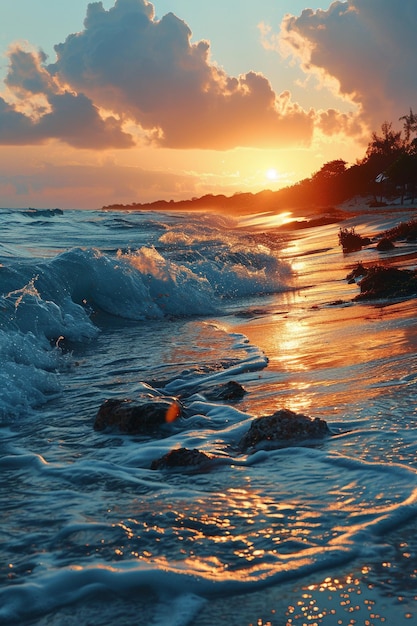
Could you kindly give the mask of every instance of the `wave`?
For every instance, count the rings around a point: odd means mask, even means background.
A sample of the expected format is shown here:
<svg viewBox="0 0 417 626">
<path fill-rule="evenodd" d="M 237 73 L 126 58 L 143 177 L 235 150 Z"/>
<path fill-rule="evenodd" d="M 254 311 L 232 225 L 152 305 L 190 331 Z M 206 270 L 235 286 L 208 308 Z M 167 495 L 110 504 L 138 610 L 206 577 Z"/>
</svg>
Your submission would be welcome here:
<svg viewBox="0 0 417 626">
<path fill-rule="evenodd" d="M 101 313 L 136 322 L 168 318 L 202 316 L 219 316 L 227 311 L 227 303 L 248 295 L 263 294 L 289 289 L 291 269 L 276 253 L 263 245 L 245 247 L 241 237 L 221 234 L 224 219 L 211 217 L 205 220 L 163 228 L 159 222 L 152 230 L 159 234 L 155 244 L 124 251 L 120 248 L 113 255 L 94 248 L 75 247 L 43 260 L 4 257 L 6 262 L 0 266 L 0 352 L 3 363 L 1 377 L 0 416 L 17 415 L 31 407 L 37 406 L 60 390 L 58 371 L 65 365 L 61 349 L 66 344 L 91 342 L 101 333 L 95 315 Z M 112 233 L 121 227 L 133 229 L 136 222 L 119 216 L 111 216 Z M 26 217 L 61 217 L 60 212 L 31 210 L 21 213 Z M 110 218 L 106 214 L 104 226 Z"/>
<path fill-rule="evenodd" d="M 362 360 L 347 367 L 345 361 L 309 370 L 292 368 L 291 355 L 303 354 L 304 344 L 292 344 L 282 351 L 282 360 L 267 370 L 268 356 L 236 330 L 235 314 L 276 309 L 281 298 L 256 299 L 251 297 L 291 289 L 291 268 L 281 259 L 281 242 L 275 233 L 236 233 L 231 222 L 216 216 L 161 216 L 154 226 L 151 215 L 84 212 L 71 222 L 66 211 L 63 216 L 18 216 L 38 237 L 33 247 L 19 241 L 17 228 L 0 267 L 0 385 L 2 512 L 4 518 L 0 602 L 0 623 L 135 623 L 136 619 L 159 626 L 191 624 L 203 603 L 311 576 L 315 583 L 334 566 L 338 574 L 366 563 L 388 562 L 389 533 L 417 516 L 415 448 L 410 410 L 415 389 L 408 354 L 365 357 L 383 373 L 376 396 L 352 390 L 351 380 L 363 379 Z M 322 441 L 245 453 L 237 445 L 254 418 L 289 403 L 328 419 L 333 435 Z M 157 394 L 181 397 L 183 415 L 151 435 L 94 430 L 94 418 L 103 401 Z M 317 334 L 300 334 L 300 325 L 291 323 L 301 312 L 291 307 L 282 325 L 276 316 L 260 331 L 304 341 L 308 351 L 313 336 L 329 351 L 340 343 L 325 343 L 318 309 L 310 309 L 312 324 L 319 324 Z M 200 468 L 157 469 L 153 462 L 181 446 L 214 457 L 214 462 Z M 246 392 L 238 403 L 223 402 L 203 391 L 232 380 L 243 384 Z M 407 321 L 399 336 L 402 343 L 415 340 Z M 369 329 L 347 326 L 361 343 Z M 416 543 L 398 530 L 410 555 Z M 339 406 L 328 380 L 345 396 Z M 309 240 L 315 251 L 325 248 L 320 238 Z M 381 324 L 395 319 L 382 309 Z M 52 399 L 41 411 L 34 408 Z M 324 256 L 314 260 L 321 267 Z"/>
</svg>

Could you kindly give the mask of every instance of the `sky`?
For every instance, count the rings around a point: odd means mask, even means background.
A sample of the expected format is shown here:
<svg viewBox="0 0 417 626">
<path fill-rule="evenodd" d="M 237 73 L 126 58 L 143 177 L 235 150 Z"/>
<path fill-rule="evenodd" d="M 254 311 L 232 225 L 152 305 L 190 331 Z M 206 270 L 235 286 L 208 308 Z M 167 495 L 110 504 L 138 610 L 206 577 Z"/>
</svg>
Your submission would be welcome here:
<svg viewBox="0 0 417 626">
<path fill-rule="evenodd" d="M 311 175 L 332 159 L 344 159 L 349 166 L 364 156 L 370 137 L 386 120 L 399 130 L 403 124 L 398 120 L 416 105 L 417 89 L 415 62 L 417 55 L 417 1 L 411 0 L 349 0 L 336 2 L 305 0 L 112 0 L 90 2 L 83 0 L 0 0 L 0 207 L 24 207 L 97 208 L 109 205 L 187 199 L 208 194 L 251 192 L 291 185 Z"/>
</svg>

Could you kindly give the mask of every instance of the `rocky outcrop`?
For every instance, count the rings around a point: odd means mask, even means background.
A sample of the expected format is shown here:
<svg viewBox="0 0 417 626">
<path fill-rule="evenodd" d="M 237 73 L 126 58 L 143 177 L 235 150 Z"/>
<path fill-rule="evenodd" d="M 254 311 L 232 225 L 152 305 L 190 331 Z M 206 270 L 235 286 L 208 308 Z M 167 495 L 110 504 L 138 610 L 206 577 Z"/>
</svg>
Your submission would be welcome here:
<svg viewBox="0 0 417 626">
<path fill-rule="evenodd" d="M 235 402 L 241 399 L 245 395 L 246 391 L 242 385 L 235 381 L 232 380 L 225 383 L 200 388 L 198 392 L 210 401 L 222 401 Z"/>
<path fill-rule="evenodd" d="M 357 283 L 360 289 L 360 293 L 352 299 L 353 301 L 392 298 L 398 298 L 409 297 L 417 295 L 417 274 L 415 270 L 403 269 L 381 265 L 377 265 L 366 267 L 359 262 L 357 266 L 346 277 L 349 283 Z"/>
<path fill-rule="evenodd" d="M 354 300 L 376 299 L 382 298 L 407 297 L 417 294 L 417 277 L 415 271 L 377 265 L 372 267 L 367 268 L 366 273 L 358 283 L 360 290 L 360 294 L 355 297 Z"/>
<path fill-rule="evenodd" d="M 321 439 L 332 434 L 325 421 L 319 418 L 312 418 L 286 409 L 282 409 L 269 416 L 264 416 L 253 420 L 249 429 L 238 443 L 238 449 L 242 452 L 251 452 L 263 447 L 282 447 L 290 445 L 310 442 L 314 440 Z M 210 468 L 214 462 L 225 461 L 225 457 L 209 455 L 196 449 L 179 448 L 172 450 L 160 458 L 152 462 L 151 470 L 182 468 L 188 468 L 202 470 Z"/>
<path fill-rule="evenodd" d="M 205 399 L 215 402 L 236 402 L 242 398 L 246 392 L 242 385 L 233 380 L 225 383 L 213 384 L 202 387 L 197 386 L 180 398 L 161 395 L 158 391 L 149 386 L 149 393 L 134 399 L 108 399 L 100 406 L 94 422 L 94 429 L 100 431 L 111 428 L 127 434 L 152 434 L 165 424 L 173 422 L 181 416 L 187 417 L 186 408 L 187 399 L 195 393 L 201 394 Z"/>
<path fill-rule="evenodd" d="M 180 449 L 174 449 L 169 452 L 159 459 L 153 461 L 151 465 L 152 470 L 166 469 L 181 468 L 185 467 L 200 468 L 205 466 L 212 461 L 215 457 L 210 456 L 196 449 L 178 448 Z"/>
<path fill-rule="evenodd" d="M 412 219 L 405 222 L 401 222 L 395 226 L 381 233 L 381 237 L 385 238 L 391 241 L 396 241 L 401 240 L 409 242 L 413 242 L 417 240 L 417 219 Z"/>
<path fill-rule="evenodd" d="M 180 417 L 182 412 L 182 405 L 176 398 L 168 397 L 156 397 L 152 398 L 146 397 L 145 399 L 134 401 L 127 399 L 122 400 L 118 399 L 110 399 L 105 401 L 100 407 L 96 416 L 94 424 L 94 429 L 100 431 L 110 428 L 117 429 L 120 433 L 135 434 L 151 434 L 158 430 L 161 426 L 174 421 Z"/>
<path fill-rule="evenodd" d="M 105 401 L 99 409 L 94 422 L 94 430 L 101 431 L 108 429 L 117 429 L 118 432 L 128 434 L 140 434 L 150 436 L 164 436 L 163 427 L 183 415 L 188 418 L 187 407 L 175 397 L 158 395 L 154 396 L 146 395 L 135 401 L 130 400 L 112 399 Z M 253 419 L 247 432 L 233 447 L 242 453 L 252 452 L 261 447 L 282 447 L 296 443 L 305 443 L 325 437 L 332 434 L 325 421 L 319 418 L 311 418 L 284 408 L 272 414 Z M 162 457 L 154 460 L 151 465 L 152 470 L 180 468 L 189 468 L 200 471 L 210 469 L 215 461 L 227 462 L 227 457 L 211 455 L 196 449 L 174 448 Z M 216 399 L 227 397 L 229 391 L 233 398 L 242 394 L 243 388 L 237 383 L 211 387 Z"/>
<path fill-rule="evenodd" d="M 379 240 L 379 241 L 376 246 L 377 251 L 390 251 L 396 248 L 394 244 L 389 238 L 385 237 L 384 237 Z"/>
<path fill-rule="evenodd" d="M 239 448 L 243 451 L 247 451 L 254 448 L 272 444 L 286 444 L 305 440 L 320 439 L 331 434 L 326 422 L 319 418 L 311 418 L 305 415 L 296 413 L 287 409 L 282 409 L 269 416 L 264 416 L 254 419 L 248 431 L 242 438 L 239 443 Z"/>
</svg>

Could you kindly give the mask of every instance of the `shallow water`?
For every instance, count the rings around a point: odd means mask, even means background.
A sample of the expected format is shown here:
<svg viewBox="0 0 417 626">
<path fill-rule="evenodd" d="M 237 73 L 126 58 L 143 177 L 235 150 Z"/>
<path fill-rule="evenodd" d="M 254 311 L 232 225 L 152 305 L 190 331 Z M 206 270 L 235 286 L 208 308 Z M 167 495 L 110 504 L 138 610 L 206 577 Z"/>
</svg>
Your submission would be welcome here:
<svg viewBox="0 0 417 626">
<path fill-rule="evenodd" d="M 370 588 L 387 553 L 391 554 L 406 523 L 413 525 L 417 512 L 415 420 L 415 301 L 369 304 L 350 302 L 359 290 L 344 279 L 356 262 L 380 258 L 372 247 L 352 255 L 343 255 L 337 241 L 338 224 L 297 232 L 285 238 L 263 221 L 262 232 L 219 216 L 66 211 L 61 213 L 4 211 L 0 215 L 4 234 L 0 251 L 2 296 L 0 335 L 1 380 L 0 405 L 1 526 L 0 623 L 68 624 L 73 622 L 103 624 L 205 624 L 223 610 L 223 623 L 253 623 L 260 618 L 275 624 L 296 623 L 297 610 L 288 608 L 308 580 L 311 605 L 331 572 L 347 572 L 343 583 L 331 583 L 340 594 L 349 586 Z M 97 407 L 107 398 L 133 398 L 143 393 L 182 395 L 188 410 L 183 417 L 149 437 L 93 430 Z M 253 418 L 284 407 L 327 420 L 334 436 L 322 441 L 243 454 L 237 445 Z M 151 462 L 176 447 L 196 448 L 220 458 L 211 468 L 151 471 Z M 203 384 L 238 380 L 248 392 L 238 404 L 210 402 L 197 391 Z M 401 215 L 363 215 L 346 222 L 366 234 L 389 228 Z M 416 543 L 410 530 L 406 545 L 384 570 L 400 581 L 399 565 L 409 553 L 407 577 L 415 572 Z M 282 596 L 273 615 L 256 613 L 258 597 L 275 603 L 277 593 Z M 409 611 L 413 593 L 404 590 Z"/>
</svg>

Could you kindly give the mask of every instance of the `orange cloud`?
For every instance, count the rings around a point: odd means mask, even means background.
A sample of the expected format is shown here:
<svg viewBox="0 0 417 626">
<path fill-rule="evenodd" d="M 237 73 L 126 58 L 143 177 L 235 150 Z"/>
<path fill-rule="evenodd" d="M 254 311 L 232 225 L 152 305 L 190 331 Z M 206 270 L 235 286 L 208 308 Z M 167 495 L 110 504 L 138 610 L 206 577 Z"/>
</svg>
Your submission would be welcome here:
<svg viewBox="0 0 417 626">
<path fill-rule="evenodd" d="M 288 100 L 284 109 L 281 105 L 281 98 L 276 96 L 269 82 L 263 75 L 253 72 L 237 77 L 230 77 L 219 67 L 209 62 L 210 48 L 207 41 L 191 44 L 191 31 L 183 21 L 171 13 L 156 21 L 152 5 L 142 0 L 117 0 L 114 7 L 106 11 L 100 1 L 89 5 L 83 31 L 67 38 L 65 42 L 56 46 L 57 61 L 47 68 L 62 84 L 66 83 L 79 93 L 84 93 L 98 106 L 106 108 L 122 118 L 134 120 L 138 126 L 145 130 L 148 140 L 157 145 L 174 148 L 197 148 L 225 149 L 238 146 L 277 147 L 310 143 L 313 131 L 312 115 Z"/>
<path fill-rule="evenodd" d="M 80 208 L 96 208 L 113 204 L 128 204 L 165 199 L 183 199 L 198 195 L 196 186 L 201 184 L 197 177 L 193 178 L 182 173 L 167 172 L 162 169 L 150 171 L 140 167 L 125 166 L 114 163 L 94 163 L 94 152 L 81 151 L 69 148 L 64 151 L 56 141 L 47 146 L 28 146 L 24 148 L 24 156 L 21 147 L 8 147 L 5 155 L 0 155 L 0 189 L 1 205 L 8 207 L 59 207 L 63 209 Z M 67 156 L 66 162 L 61 162 L 62 152 Z M 56 162 L 51 162 L 53 157 L 56 156 Z M 80 154 L 80 162 L 76 162 Z M 49 153 L 54 150 L 54 155 Z"/>
<path fill-rule="evenodd" d="M 282 25 L 281 36 L 281 46 L 286 45 L 294 56 L 301 61 L 305 72 L 318 74 L 323 82 L 330 78 L 336 81 L 339 95 L 348 99 L 359 108 L 360 121 L 375 131 L 385 119 L 396 122 L 400 116 L 407 112 L 417 98 L 417 88 L 414 78 L 417 41 L 414 30 L 417 19 L 417 5 L 415 0 L 402 0 L 398 3 L 391 0 L 348 0 L 344 2 L 333 2 L 327 11 L 306 9 L 299 17 L 287 15 Z M 328 130 L 332 115 L 320 120 Z"/>
<path fill-rule="evenodd" d="M 57 59 L 48 66 L 44 53 L 15 47 L 9 51 L 10 66 L 6 80 L 7 90 L 0 99 L 0 144 L 37 144 L 56 139 L 77 148 L 103 149 L 153 145 L 164 148 L 225 150 L 238 147 L 279 148 L 310 146 L 316 137 L 341 134 L 359 139 L 378 127 L 384 119 L 395 120 L 412 107 L 416 89 L 412 80 L 417 44 L 411 29 L 417 14 L 415 0 L 402 0 L 401 4 L 393 6 L 393 0 L 352 0 L 333 2 L 327 11 L 307 9 L 298 17 L 286 15 L 278 38 L 266 24 L 259 25 L 265 47 L 285 48 L 299 61 L 307 74 L 318 76 L 322 85 L 331 86 L 343 102 L 340 107 L 307 110 L 295 102 L 288 90 L 277 95 L 265 75 L 250 71 L 235 78 L 210 61 L 210 44 L 206 41 L 191 42 L 191 28 L 171 12 L 157 21 L 152 4 L 144 0 L 116 0 L 112 9 L 104 10 L 102 2 L 89 3 L 83 31 L 70 35 L 55 47 Z"/>
<path fill-rule="evenodd" d="M 10 66 L 5 82 L 9 90 L 10 102 L 0 97 L 0 143 L 8 145 L 39 144 L 51 139 L 58 139 L 78 148 L 132 147 L 134 143 L 131 136 L 123 132 L 119 121 L 114 117 L 103 118 L 98 109 L 88 97 L 81 93 L 75 93 L 62 88 L 59 83 L 40 63 L 45 60 L 43 54 L 29 51 L 16 47 L 9 52 Z"/>
<path fill-rule="evenodd" d="M 318 112 L 316 120 L 316 126 L 325 136 L 332 136 L 339 133 L 352 137 L 359 137 L 363 131 L 363 127 L 357 114 L 353 113 L 344 113 L 335 109 L 328 109 L 325 111 Z"/>
</svg>

